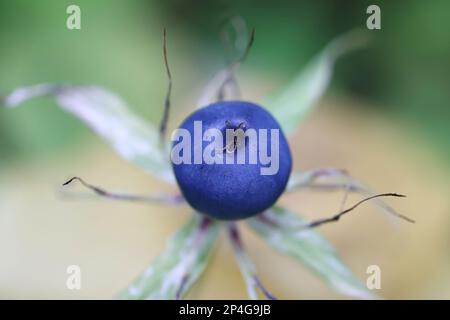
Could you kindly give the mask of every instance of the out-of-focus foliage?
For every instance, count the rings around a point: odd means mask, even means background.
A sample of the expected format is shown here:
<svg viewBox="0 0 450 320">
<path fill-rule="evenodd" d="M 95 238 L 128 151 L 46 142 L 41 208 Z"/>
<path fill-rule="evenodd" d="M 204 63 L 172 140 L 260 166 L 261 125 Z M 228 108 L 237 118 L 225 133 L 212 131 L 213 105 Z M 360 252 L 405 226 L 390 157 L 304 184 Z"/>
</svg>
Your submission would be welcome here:
<svg viewBox="0 0 450 320">
<path fill-rule="evenodd" d="M 133 283 L 119 294 L 117 298 L 134 300 L 139 299 L 178 299 L 184 296 L 206 268 L 213 248 L 220 230 L 220 222 L 216 221 L 210 221 L 205 226 L 205 220 L 198 213 L 194 213 L 188 222 L 170 239 L 166 249 Z M 181 289 L 181 293 L 177 291 Z"/>
<path fill-rule="evenodd" d="M 340 260 L 333 246 L 323 237 L 319 233 L 309 230 L 293 229 L 292 226 L 299 225 L 305 222 L 299 217 L 288 210 L 279 207 L 275 207 L 264 213 L 264 219 L 268 219 L 272 223 L 268 223 L 259 217 L 255 217 L 247 221 L 251 227 L 268 242 L 270 246 L 292 257 L 300 262 L 321 278 L 337 291 L 344 294 L 355 297 L 368 299 L 375 298 L 375 295 L 367 289 L 361 281 L 357 279 L 344 263 Z"/>
<path fill-rule="evenodd" d="M 333 81 L 333 87 L 375 103 L 371 104 L 397 117 L 400 124 L 406 121 L 417 124 L 423 134 L 450 163 L 450 150 L 447 146 L 450 135 L 450 109 L 448 105 L 450 101 L 450 91 L 447 87 L 450 82 L 450 41 L 448 41 L 450 2 L 443 0 L 438 0 L 431 3 L 415 0 L 413 1 L 376 1 L 381 9 L 381 30 L 367 32 L 371 38 L 371 44 L 367 48 L 342 59 L 336 70 L 337 77 Z M 334 36 L 359 26 L 364 28 L 367 16 L 366 9 L 373 1 L 323 1 L 300 1 L 264 3 L 238 2 L 231 4 L 227 1 L 206 4 L 193 1 L 175 1 L 167 7 L 167 11 L 176 18 L 177 22 L 190 28 L 196 37 L 212 43 L 216 42 L 216 56 L 221 57 L 221 49 L 212 31 L 218 20 L 225 19 L 228 15 L 239 14 L 246 18 L 249 26 L 254 26 L 257 31 L 257 39 L 247 65 L 263 70 L 276 79 L 288 79 Z"/>
<path fill-rule="evenodd" d="M 400 211 L 418 219 L 414 228 L 389 228 L 368 212 L 323 230 L 362 280 L 368 263 L 379 263 L 383 268 L 383 296 L 395 298 L 449 298 L 448 219 L 448 180 L 443 169 L 427 158 L 429 149 L 401 136 L 404 124 L 416 124 L 417 135 L 422 135 L 449 159 L 449 124 L 450 43 L 448 39 L 450 2 L 444 1 L 376 1 L 381 8 L 382 31 L 366 31 L 371 39 L 370 45 L 339 60 L 331 85 L 333 91 L 363 98 L 350 104 L 329 98 L 325 113 L 319 109 L 305 124 L 303 134 L 291 144 L 302 169 L 334 164 L 347 168 L 376 188 L 406 192 L 409 199 L 399 204 Z M 82 11 L 82 31 L 66 30 L 66 9 L 71 0 L 1 0 L 0 7 L 0 96 L 19 86 L 41 83 L 67 83 L 100 85 L 118 94 L 133 107 L 135 112 L 156 123 L 160 119 L 167 84 L 161 51 L 163 26 L 167 27 L 169 56 L 174 80 L 172 126 L 187 112 L 193 109 L 198 96 L 211 76 L 224 65 L 225 54 L 219 39 L 220 24 L 228 17 L 239 14 L 256 30 L 256 42 L 238 73 L 244 99 L 268 96 L 282 89 L 332 39 L 356 27 L 364 28 L 369 1 L 304 1 L 278 2 L 218 1 L 76 0 Z M 93 176 L 98 184 L 141 190 L 155 190 L 164 187 L 116 159 L 80 122 L 58 109 L 52 99 L 36 99 L 15 110 L 0 109 L 0 148 L 2 251 L 0 270 L 1 294 L 5 297 L 109 297 L 137 274 L 148 261 L 159 253 L 166 238 L 179 223 L 178 208 L 172 212 L 162 208 L 103 202 L 93 203 L 71 202 L 55 199 L 54 189 L 70 172 Z M 266 249 L 258 251 L 258 243 L 250 237 L 247 242 L 261 274 L 280 297 L 336 297 L 295 264 Z M 208 279 L 191 297 L 226 298 L 245 290 L 235 290 L 242 282 L 228 250 L 222 248 Z M 336 210 L 335 204 L 307 194 L 291 197 L 288 204 L 311 218 Z M 83 265 L 85 291 L 70 292 L 64 287 L 66 266 L 74 262 Z M 94 142 L 85 149 L 69 148 L 91 138 Z M 22 159 L 10 166 L 1 161 Z M 53 160 L 43 165 L 42 156 Z M 51 152 L 61 152 L 56 158 Z M 395 130 L 390 119 L 395 119 Z"/>
<path fill-rule="evenodd" d="M 224 62 L 224 53 L 218 37 L 221 22 L 233 15 L 240 14 L 257 32 L 257 39 L 244 68 L 252 68 L 269 76 L 276 84 L 283 85 L 317 52 L 333 37 L 355 27 L 364 26 L 367 17 L 366 10 L 371 1 L 297 1 L 278 3 L 214 1 L 207 2 L 185 1 L 150 2 L 142 0 L 126 1 L 77 1 L 82 9 L 82 31 L 70 32 L 65 27 L 65 9 L 71 2 L 46 0 L 38 2 L 20 0 L 0 2 L 0 35 L 2 42 L 0 57 L 0 93 L 6 92 L 19 85 L 46 82 L 67 82 L 100 84 L 117 92 L 146 115 L 156 121 L 160 115 L 165 86 L 164 72 L 160 53 L 161 27 L 168 26 L 171 58 L 174 65 L 177 92 L 181 95 L 194 89 L 191 85 L 202 81 L 182 81 L 194 77 L 205 79 Z M 450 43 L 448 39 L 450 2 L 442 0 L 431 3 L 417 1 L 382 1 L 377 4 L 381 7 L 382 30 L 368 32 L 372 39 L 371 46 L 344 59 L 337 67 L 337 78 L 332 82 L 333 87 L 370 100 L 398 117 L 399 123 L 406 121 L 416 122 L 428 138 L 450 160 L 450 149 L 445 147 L 450 136 L 450 107 L 450 92 L 447 87 L 450 82 Z M 50 102 L 29 102 L 45 106 L 33 111 L 20 109 L 12 113 L 0 112 L 0 145 L 2 157 L 32 154 L 43 154 L 55 148 L 59 149 L 83 135 L 80 125 L 53 107 Z"/>
<path fill-rule="evenodd" d="M 49 1 L 33 2 L 21 0 L 17 1 L 1 1 L 0 6 L 0 38 L 2 43 L 0 53 L 0 95 L 6 93 L 21 84 L 52 83 L 91 84 L 101 85 L 117 93 L 148 118 L 159 118 L 165 93 L 166 83 L 161 51 L 161 38 L 163 22 L 161 22 L 160 11 L 157 7 L 148 8 L 144 1 L 76 1 L 81 9 L 81 30 L 70 31 L 66 27 L 66 9 L 73 1 Z M 30 101 L 28 110 L 18 110 L 0 113 L 0 138 L 1 158 L 23 156 L 45 156 L 51 151 L 62 151 L 72 143 L 86 137 L 86 131 L 82 125 L 71 117 L 57 109 L 53 100 Z M 174 52 L 171 56 L 172 64 L 177 65 L 177 56 Z M 170 41 L 176 43 L 177 33 L 173 32 Z M 182 50 L 185 58 L 189 57 L 189 50 Z M 181 81 L 184 77 L 177 74 L 177 81 Z"/>
</svg>

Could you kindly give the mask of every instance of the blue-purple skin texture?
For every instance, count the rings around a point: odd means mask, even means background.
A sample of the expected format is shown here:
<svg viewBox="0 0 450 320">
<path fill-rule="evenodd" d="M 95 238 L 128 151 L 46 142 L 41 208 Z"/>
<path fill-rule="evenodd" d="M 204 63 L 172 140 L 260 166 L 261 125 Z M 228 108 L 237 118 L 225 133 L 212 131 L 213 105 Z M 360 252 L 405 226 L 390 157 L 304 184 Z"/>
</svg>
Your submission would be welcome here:
<svg viewBox="0 0 450 320">
<path fill-rule="evenodd" d="M 196 111 L 186 118 L 179 127 L 189 130 L 191 137 L 191 163 L 171 164 L 178 184 L 187 202 L 200 213 L 221 220 L 233 220 L 244 219 L 258 214 L 273 206 L 285 189 L 291 172 L 292 160 L 290 149 L 287 140 L 278 123 L 270 113 L 263 108 L 255 104 L 242 101 L 224 101 L 209 105 Z M 270 129 L 279 129 L 279 168 L 277 173 L 272 175 L 262 175 L 260 168 L 270 166 L 261 164 L 259 156 L 256 164 L 250 164 L 248 160 L 249 144 L 245 143 L 246 160 L 244 164 L 213 164 L 200 163 L 194 165 L 194 121 L 202 121 L 202 133 L 211 128 L 222 130 L 225 146 L 225 129 L 230 128 L 237 129 L 243 122 L 246 130 L 253 127 L 258 133 L 258 129 L 267 129 L 269 136 L 268 148 L 270 156 Z M 212 142 L 202 141 L 202 149 Z M 258 152 L 261 145 L 257 144 Z M 178 143 L 174 140 L 173 145 Z"/>
</svg>

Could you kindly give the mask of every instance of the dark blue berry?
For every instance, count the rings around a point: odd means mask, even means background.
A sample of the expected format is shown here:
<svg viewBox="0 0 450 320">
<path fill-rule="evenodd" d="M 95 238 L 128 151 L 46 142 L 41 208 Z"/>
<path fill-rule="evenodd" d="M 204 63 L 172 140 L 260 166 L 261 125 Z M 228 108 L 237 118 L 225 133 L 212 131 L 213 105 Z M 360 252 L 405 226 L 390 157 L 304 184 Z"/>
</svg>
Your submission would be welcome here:
<svg viewBox="0 0 450 320">
<path fill-rule="evenodd" d="M 190 134 L 190 149 L 179 152 L 179 156 L 185 156 L 191 160 L 172 164 L 176 179 L 185 198 L 192 207 L 204 214 L 218 219 L 231 220 L 247 218 L 260 213 L 272 206 L 283 192 L 288 181 L 292 165 L 291 153 L 286 139 L 278 123 L 269 112 L 256 104 L 240 101 L 226 101 L 215 103 L 198 110 L 193 113 L 181 124 L 180 129 L 186 129 Z M 271 139 L 276 140 L 274 131 L 278 131 L 278 169 L 270 174 L 262 174 L 263 168 L 267 170 L 273 165 L 274 157 L 271 164 L 261 163 L 261 159 L 258 155 L 256 163 L 251 164 L 249 155 L 252 151 L 249 142 L 249 137 L 242 137 L 242 131 L 248 133 L 252 130 L 259 133 L 261 129 L 267 129 L 268 136 L 267 153 L 269 157 L 275 154 L 271 148 Z M 194 164 L 194 152 L 204 152 L 206 148 L 212 141 L 201 141 L 195 150 L 194 121 L 201 121 L 202 134 L 209 129 L 214 128 L 219 130 L 223 135 L 223 142 L 216 142 L 220 147 L 223 143 L 223 149 L 213 147 L 213 154 L 223 158 L 224 164 L 207 164 L 202 158 L 201 163 Z M 242 129 L 241 134 L 233 138 L 230 144 L 226 145 L 226 129 Z M 245 164 L 237 164 L 237 154 L 240 147 L 245 153 Z M 258 137 L 256 155 L 267 149 L 262 147 Z M 173 148 L 181 143 L 183 138 L 179 137 L 173 141 Z M 225 164 L 227 158 L 234 155 L 234 164 Z"/>
</svg>

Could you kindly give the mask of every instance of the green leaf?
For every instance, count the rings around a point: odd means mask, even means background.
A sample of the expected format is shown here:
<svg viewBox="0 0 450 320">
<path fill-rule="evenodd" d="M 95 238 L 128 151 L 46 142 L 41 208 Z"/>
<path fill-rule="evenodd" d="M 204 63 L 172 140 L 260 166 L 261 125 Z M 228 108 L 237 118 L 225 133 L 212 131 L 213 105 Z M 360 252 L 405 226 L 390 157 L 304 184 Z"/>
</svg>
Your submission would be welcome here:
<svg viewBox="0 0 450 320">
<path fill-rule="evenodd" d="M 345 34 L 337 38 L 327 45 L 323 51 L 309 63 L 305 69 L 283 90 L 277 95 L 264 104 L 279 122 L 286 134 L 291 134 L 324 93 L 330 81 L 334 65 L 337 59 L 344 54 L 361 46 L 367 41 L 360 31 L 356 30 Z"/>
<path fill-rule="evenodd" d="M 169 241 L 167 248 L 128 288 L 118 295 L 118 299 L 170 299 L 181 298 L 189 289 L 200 276 L 206 267 L 211 250 L 215 243 L 220 229 L 220 222 L 203 217 L 198 214 L 194 214 L 190 219 Z"/>
<path fill-rule="evenodd" d="M 263 285 L 256 272 L 256 268 L 247 253 L 245 249 L 239 232 L 235 223 L 234 222 L 229 224 L 229 238 L 232 245 L 236 260 L 247 287 L 247 291 L 249 296 L 251 300 L 257 300 L 258 296 L 257 289 L 258 289 L 263 293 L 266 298 L 271 299 L 276 299 Z"/>
<path fill-rule="evenodd" d="M 361 194 L 367 197 L 375 196 L 375 193 L 358 181 L 349 175 L 345 170 L 333 168 L 322 168 L 313 170 L 301 172 L 293 172 L 290 177 L 286 188 L 286 192 L 291 192 L 307 188 L 319 191 L 329 191 L 344 190 Z M 376 205 L 378 209 L 382 209 L 386 213 L 395 216 L 411 223 L 414 223 L 414 220 L 406 216 L 399 213 L 391 207 L 381 198 L 374 198 L 371 202 Z M 321 178 L 328 178 L 326 182 L 317 182 Z"/>
<path fill-rule="evenodd" d="M 232 242 L 234 254 L 243 278 L 246 284 L 248 294 L 250 299 L 257 300 L 258 298 L 256 278 L 256 267 L 250 259 L 246 252 L 238 245 Z"/>
<path fill-rule="evenodd" d="M 275 207 L 265 212 L 262 216 L 248 219 L 249 225 L 269 243 L 273 248 L 298 260 L 311 270 L 332 287 L 340 293 L 359 298 L 375 298 L 375 296 L 353 275 L 351 271 L 338 257 L 335 250 L 329 242 L 322 236 L 318 233 L 310 229 L 295 229 L 291 226 L 299 226 L 305 223 L 303 219 L 287 210 L 279 207 Z"/>
<path fill-rule="evenodd" d="M 77 117 L 96 133 L 110 144 L 117 153 L 125 159 L 140 166 L 149 172 L 168 182 L 175 181 L 169 164 L 168 157 L 159 144 L 158 133 L 153 126 L 131 113 L 126 104 L 115 94 L 102 88 L 93 86 L 76 86 L 41 84 L 32 86 L 18 88 L 3 98 L 0 102 L 8 107 L 15 107 L 32 98 L 42 96 L 51 96 L 55 98 L 56 102 L 61 108 Z"/>
</svg>

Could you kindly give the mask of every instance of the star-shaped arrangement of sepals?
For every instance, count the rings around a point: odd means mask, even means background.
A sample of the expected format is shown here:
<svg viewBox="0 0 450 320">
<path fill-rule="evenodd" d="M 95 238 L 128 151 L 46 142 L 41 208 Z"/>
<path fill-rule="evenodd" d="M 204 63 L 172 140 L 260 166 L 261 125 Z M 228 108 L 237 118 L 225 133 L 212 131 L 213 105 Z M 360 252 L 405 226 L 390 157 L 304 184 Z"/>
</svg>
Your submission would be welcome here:
<svg viewBox="0 0 450 320">
<path fill-rule="evenodd" d="M 160 143 L 158 131 L 153 125 L 134 115 L 123 101 L 112 92 L 96 86 L 85 86 L 40 84 L 19 88 L 2 98 L 1 105 L 8 107 L 15 107 L 32 98 L 43 96 L 54 97 L 57 105 L 80 120 L 108 143 L 120 156 L 167 183 L 175 184 L 167 148 Z M 131 284 L 116 296 L 120 299 L 179 299 L 186 295 L 207 266 L 209 258 L 221 230 L 226 230 L 235 253 L 235 257 L 247 286 L 248 294 L 251 299 L 258 299 L 258 291 L 267 298 L 275 298 L 262 284 L 241 240 L 236 222 L 215 220 L 194 211 L 190 218 L 169 240 L 166 248 L 154 262 Z M 285 208 L 276 205 L 258 215 L 241 221 L 247 224 L 273 248 L 297 260 L 303 264 L 339 293 L 360 298 L 374 298 L 373 293 L 353 275 L 350 269 L 341 261 L 332 245 L 297 214 Z M 286 87 L 277 95 L 262 104 L 273 114 L 287 135 L 292 134 L 324 92 L 330 80 L 335 61 L 343 54 L 361 45 L 360 33 L 351 32 L 334 40 Z M 293 192 L 303 188 L 344 189 L 370 196 L 370 191 L 341 170 L 328 168 L 302 172 L 295 172 L 291 175 L 286 192 Z M 69 181 L 77 180 L 101 196 L 121 200 L 143 201 L 177 205 L 187 204 L 181 195 L 162 194 L 136 195 L 109 192 L 89 184 L 80 178 L 74 178 Z M 207 85 L 198 106 L 205 106 L 212 102 L 220 84 L 228 72 L 221 72 Z M 373 199 L 381 208 L 392 213 L 392 209 L 379 199 Z"/>
</svg>

